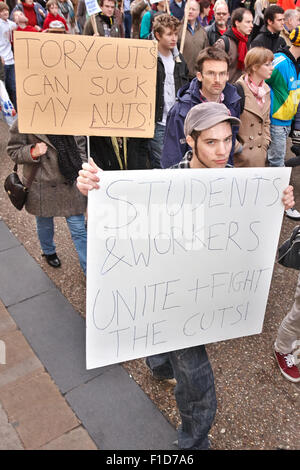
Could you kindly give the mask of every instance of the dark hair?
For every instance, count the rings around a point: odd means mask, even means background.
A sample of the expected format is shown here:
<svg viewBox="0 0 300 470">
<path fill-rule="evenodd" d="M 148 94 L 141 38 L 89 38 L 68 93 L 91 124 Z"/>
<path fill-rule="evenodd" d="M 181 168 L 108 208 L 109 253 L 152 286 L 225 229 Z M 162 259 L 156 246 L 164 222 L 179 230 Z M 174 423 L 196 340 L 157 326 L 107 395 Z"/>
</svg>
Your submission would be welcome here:
<svg viewBox="0 0 300 470">
<path fill-rule="evenodd" d="M 208 0 L 203 0 L 199 2 L 200 6 L 200 13 L 203 13 L 204 11 L 204 9 L 208 8 L 210 5 L 210 1 Z"/>
<path fill-rule="evenodd" d="M 242 22 L 244 17 L 244 14 L 247 12 L 251 13 L 250 10 L 249 10 L 245 8 L 238 8 L 234 10 L 231 17 L 231 23 L 233 27 L 236 27 L 236 22 Z"/>
<path fill-rule="evenodd" d="M 99 2 L 99 6 L 102 7 L 104 3 L 104 0 L 100 0 Z M 110 2 L 114 2 L 115 4 L 115 0 L 109 0 Z"/>
<path fill-rule="evenodd" d="M 204 62 L 209 60 L 222 61 L 227 63 L 227 67 L 229 68 L 229 58 L 226 52 L 225 51 L 214 46 L 210 46 L 202 50 L 199 54 L 196 60 L 196 69 L 198 72 L 202 72 L 203 64 Z"/>
<path fill-rule="evenodd" d="M 284 14 L 284 9 L 277 5 L 271 5 L 265 10 L 264 15 L 264 22 L 266 26 L 268 25 L 268 21 L 274 22 L 276 13 L 277 14 Z"/>
</svg>

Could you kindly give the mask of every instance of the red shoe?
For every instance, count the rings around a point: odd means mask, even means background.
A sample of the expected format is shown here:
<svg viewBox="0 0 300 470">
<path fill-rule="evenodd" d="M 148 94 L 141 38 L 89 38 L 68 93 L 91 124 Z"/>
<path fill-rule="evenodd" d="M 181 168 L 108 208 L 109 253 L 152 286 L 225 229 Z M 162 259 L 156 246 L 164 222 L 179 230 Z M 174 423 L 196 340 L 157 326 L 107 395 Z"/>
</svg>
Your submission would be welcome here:
<svg viewBox="0 0 300 470">
<path fill-rule="evenodd" d="M 300 373 L 298 368 L 295 364 L 295 362 L 294 357 L 292 353 L 284 354 L 282 354 L 278 352 L 274 349 L 274 355 L 276 359 L 281 372 L 284 377 L 290 381 L 294 382 L 295 383 L 300 382 Z"/>
</svg>

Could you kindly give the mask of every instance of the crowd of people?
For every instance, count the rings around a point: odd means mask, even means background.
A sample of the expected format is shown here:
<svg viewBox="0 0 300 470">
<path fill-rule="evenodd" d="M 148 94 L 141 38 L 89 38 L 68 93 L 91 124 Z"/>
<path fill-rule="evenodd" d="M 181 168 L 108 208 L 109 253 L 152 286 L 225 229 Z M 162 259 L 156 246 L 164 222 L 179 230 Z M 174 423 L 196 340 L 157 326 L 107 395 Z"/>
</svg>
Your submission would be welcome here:
<svg viewBox="0 0 300 470">
<path fill-rule="evenodd" d="M 85 137 L 19 134 L 17 119 L 12 126 L 7 150 L 12 160 L 23 166 L 24 182 L 28 181 L 34 167 L 39 165 L 26 202 L 26 210 L 36 217 L 37 231 L 43 255 L 50 266 L 58 269 L 61 265 L 54 242 L 53 216 L 65 216 L 84 274 L 86 270 L 86 228 L 85 224 L 86 198 L 89 190 L 99 188 L 99 170 L 122 170 L 164 168 L 192 168 L 273 167 L 293 166 L 300 165 L 300 19 L 297 1 L 282 0 L 275 4 L 265 0 L 250 1 L 240 0 L 190 0 L 187 5 L 186 0 L 127 0 L 117 3 L 113 0 L 99 0 L 100 13 L 89 19 L 84 0 L 48 0 L 23 0 L 15 4 L 14 0 L 0 1 L 0 53 L 6 88 L 17 111 L 13 47 L 13 31 L 44 33 L 81 34 L 93 36 L 155 40 L 158 47 L 154 138 L 90 136 L 90 149 L 92 158 L 88 163 Z M 179 431 L 179 448 L 184 449 L 209 449 L 208 433 L 216 412 L 216 402 L 213 373 L 203 345 L 184 350 L 151 356 L 146 361 L 154 376 L 163 379 L 176 378 L 175 394 L 182 421 Z M 294 305 L 280 326 L 274 348 L 274 354 L 283 376 L 293 382 L 300 382 L 300 373 L 293 359 L 293 343 L 300 339 L 300 275 Z M 282 195 L 286 216 L 300 221 L 300 214 L 294 207 L 293 189 L 289 186 Z M 286 161 L 287 139 L 292 136 L 292 151 L 296 156 Z"/>
</svg>

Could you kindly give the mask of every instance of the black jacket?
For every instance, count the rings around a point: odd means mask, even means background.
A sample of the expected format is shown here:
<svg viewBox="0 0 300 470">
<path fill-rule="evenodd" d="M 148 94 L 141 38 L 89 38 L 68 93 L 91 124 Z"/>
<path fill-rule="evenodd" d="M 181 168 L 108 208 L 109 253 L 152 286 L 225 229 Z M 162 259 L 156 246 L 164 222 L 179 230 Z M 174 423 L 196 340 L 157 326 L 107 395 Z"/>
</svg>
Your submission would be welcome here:
<svg viewBox="0 0 300 470">
<path fill-rule="evenodd" d="M 262 47 L 266 48 L 270 50 L 274 53 L 278 51 L 281 47 L 285 47 L 286 45 L 285 41 L 280 35 L 280 33 L 272 33 L 268 30 L 266 26 L 264 25 L 260 30 L 260 32 L 250 44 L 250 48 L 257 47 Z"/>
<path fill-rule="evenodd" d="M 221 37 L 221 35 L 217 27 L 215 22 L 212 23 L 212 24 L 204 28 L 207 34 L 210 46 L 214 45 L 217 40 Z"/>
<path fill-rule="evenodd" d="M 208 37 L 209 43 L 211 46 L 222 36 L 217 27 L 215 21 L 214 22 L 209 25 L 210 26 L 205 27 L 205 31 L 206 31 Z M 229 17 L 227 24 L 227 28 L 229 28 L 231 22 Z"/>
<path fill-rule="evenodd" d="M 160 57 L 158 55 L 157 71 L 156 94 L 156 103 L 155 118 L 155 122 L 159 122 L 163 119 L 164 99 L 164 91 L 165 71 L 163 63 Z M 180 52 L 178 56 L 179 61 L 176 61 L 175 49 L 177 52 L 177 48 L 175 48 L 173 53 L 175 62 L 174 73 L 175 91 L 175 95 L 177 95 L 178 90 L 187 83 L 189 83 L 189 71 L 187 66 L 182 55 Z M 174 100 L 175 103 L 175 97 Z"/>
</svg>

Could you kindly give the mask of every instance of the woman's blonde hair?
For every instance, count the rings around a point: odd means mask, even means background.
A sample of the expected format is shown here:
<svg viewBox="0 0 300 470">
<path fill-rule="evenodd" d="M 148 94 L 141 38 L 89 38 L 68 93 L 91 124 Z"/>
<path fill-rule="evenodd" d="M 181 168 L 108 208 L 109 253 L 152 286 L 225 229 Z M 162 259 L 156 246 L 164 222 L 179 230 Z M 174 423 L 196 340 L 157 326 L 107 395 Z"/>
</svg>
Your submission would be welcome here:
<svg viewBox="0 0 300 470">
<path fill-rule="evenodd" d="M 248 73 L 252 73 L 254 70 L 255 72 L 254 67 L 257 66 L 257 68 L 266 63 L 269 62 L 273 61 L 274 57 L 274 55 L 272 51 L 266 48 L 262 47 L 254 47 L 247 52 L 244 63 L 245 72 Z"/>
</svg>

